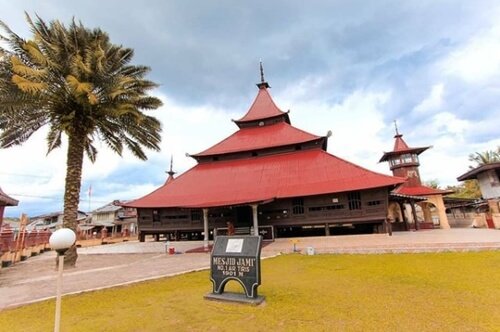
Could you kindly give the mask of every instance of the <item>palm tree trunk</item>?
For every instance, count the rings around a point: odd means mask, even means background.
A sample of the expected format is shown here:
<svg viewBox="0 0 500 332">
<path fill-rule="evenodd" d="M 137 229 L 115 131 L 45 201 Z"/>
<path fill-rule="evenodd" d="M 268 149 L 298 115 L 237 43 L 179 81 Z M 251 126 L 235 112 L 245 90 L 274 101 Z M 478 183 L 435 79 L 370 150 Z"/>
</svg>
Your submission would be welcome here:
<svg viewBox="0 0 500 332">
<path fill-rule="evenodd" d="M 78 137 L 81 136 L 77 132 L 69 135 L 68 149 L 67 154 L 67 162 L 65 186 L 64 205 L 63 226 L 72 229 L 76 234 L 77 230 L 77 224 L 78 208 L 80 196 L 82 170 L 84 151 L 84 137 Z M 66 252 L 64 264 L 65 266 L 74 267 L 78 257 L 76 249 L 76 244 Z"/>
</svg>

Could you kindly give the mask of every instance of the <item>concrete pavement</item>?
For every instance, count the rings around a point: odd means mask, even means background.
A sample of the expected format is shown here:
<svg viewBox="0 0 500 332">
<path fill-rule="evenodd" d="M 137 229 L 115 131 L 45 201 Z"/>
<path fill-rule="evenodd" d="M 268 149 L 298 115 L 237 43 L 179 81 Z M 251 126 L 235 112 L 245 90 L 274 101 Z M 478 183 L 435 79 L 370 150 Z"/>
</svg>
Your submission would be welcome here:
<svg viewBox="0 0 500 332">
<path fill-rule="evenodd" d="M 126 242 L 79 249 L 79 258 L 75 268 L 65 270 L 64 277 L 63 294 L 71 294 L 127 284 L 209 268 L 209 253 L 195 253 L 185 254 L 186 251 L 204 246 L 202 241 L 191 242 L 170 242 L 179 254 L 171 255 L 165 254 L 165 242 Z M 500 231 L 485 229 L 453 229 L 449 230 L 424 230 L 416 232 L 397 232 L 390 236 L 383 234 L 299 238 L 291 239 L 278 239 L 262 248 L 262 257 L 268 257 L 283 253 L 292 253 L 295 245 L 296 251 L 306 253 L 308 247 L 314 248 L 315 253 L 387 253 L 500 250 Z M 10 267 L 0 270 L 0 310 L 49 298 L 54 297 L 56 284 L 55 252 L 47 252 Z"/>
</svg>

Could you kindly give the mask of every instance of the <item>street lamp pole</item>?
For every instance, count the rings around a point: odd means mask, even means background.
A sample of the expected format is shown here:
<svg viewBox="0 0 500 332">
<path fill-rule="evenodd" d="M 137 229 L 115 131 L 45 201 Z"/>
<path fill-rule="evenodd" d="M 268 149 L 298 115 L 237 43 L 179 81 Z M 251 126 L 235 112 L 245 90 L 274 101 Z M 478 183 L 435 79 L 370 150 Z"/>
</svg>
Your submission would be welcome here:
<svg viewBox="0 0 500 332">
<path fill-rule="evenodd" d="M 54 332 L 60 332 L 61 307 L 61 303 L 62 283 L 63 278 L 64 256 L 67 250 L 74 244 L 76 240 L 76 236 L 74 232 L 70 229 L 66 228 L 61 228 L 53 233 L 49 239 L 50 247 L 58 252 L 58 272 L 56 290 L 56 304 L 55 315 Z"/>
<path fill-rule="evenodd" d="M 64 258 L 64 254 L 59 254 L 58 257 L 58 274 L 57 278 L 56 295 L 56 304 L 55 315 L 54 332 L 59 332 L 60 330 L 61 307 L 61 296 L 62 290 L 63 272 Z"/>
</svg>

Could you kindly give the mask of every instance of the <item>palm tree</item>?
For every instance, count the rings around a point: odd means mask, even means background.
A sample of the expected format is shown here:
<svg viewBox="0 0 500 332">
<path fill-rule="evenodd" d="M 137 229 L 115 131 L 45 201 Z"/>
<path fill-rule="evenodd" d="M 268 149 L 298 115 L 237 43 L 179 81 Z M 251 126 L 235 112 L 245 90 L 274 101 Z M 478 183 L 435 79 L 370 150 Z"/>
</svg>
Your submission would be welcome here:
<svg viewBox="0 0 500 332">
<path fill-rule="evenodd" d="M 490 150 L 482 152 L 476 152 L 472 154 L 469 155 L 469 161 L 477 163 L 474 165 L 469 167 L 471 168 L 475 168 L 479 166 L 487 164 L 496 162 L 500 162 L 500 145 L 495 152 L 495 150 Z"/>
<path fill-rule="evenodd" d="M 7 47 L 0 47 L 0 148 L 6 148 L 23 143 L 40 128 L 48 125 L 48 153 L 61 146 L 63 136 L 68 140 L 64 201 L 64 226 L 76 230 L 77 224 L 76 220 L 80 193 L 82 168 L 84 153 L 94 163 L 97 153 L 95 141 L 102 141 L 121 157 L 124 146 L 142 161 L 148 159 L 142 148 L 159 151 L 161 125 L 156 118 L 144 114 L 143 110 L 154 110 L 162 105 L 160 100 L 147 94 L 156 84 L 144 78 L 150 68 L 130 64 L 134 50 L 111 43 L 107 34 L 99 29 L 90 30 L 74 20 L 67 27 L 57 20 L 46 23 L 38 15 L 34 21 L 26 12 L 26 19 L 33 35 L 32 39 L 26 41 L 13 32 L 4 22 L 0 21 L 0 27 L 5 32 L 0 37 Z M 71 251 L 65 265 L 75 265 L 77 257 L 76 248 Z"/>
</svg>

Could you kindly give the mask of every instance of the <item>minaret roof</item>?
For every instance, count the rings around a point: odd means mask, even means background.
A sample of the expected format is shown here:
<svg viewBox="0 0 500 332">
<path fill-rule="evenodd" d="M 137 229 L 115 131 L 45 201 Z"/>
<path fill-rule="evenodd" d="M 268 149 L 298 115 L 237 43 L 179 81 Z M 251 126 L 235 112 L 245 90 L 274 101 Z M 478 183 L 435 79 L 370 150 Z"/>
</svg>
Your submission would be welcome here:
<svg viewBox="0 0 500 332">
<path fill-rule="evenodd" d="M 384 152 L 383 156 L 382 157 L 379 161 L 379 162 L 388 161 L 390 157 L 395 156 L 396 156 L 408 153 L 413 153 L 418 155 L 430 148 L 430 146 L 424 147 L 409 147 L 405 141 L 402 139 L 403 135 L 398 133 L 396 130 L 396 134 L 394 137 L 395 139 L 393 151 L 388 152 Z"/>
<path fill-rule="evenodd" d="M 404 141 L 402 137 L 404 135 L 400 134 L 398 134 L 394 136 L 395 140 L 393 151 L 394 152 L 405 151 L 410 149 L 406 142 Z"/>
</svg>

